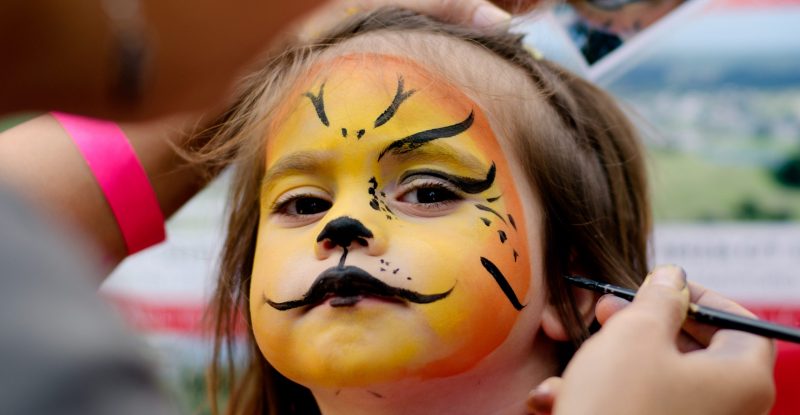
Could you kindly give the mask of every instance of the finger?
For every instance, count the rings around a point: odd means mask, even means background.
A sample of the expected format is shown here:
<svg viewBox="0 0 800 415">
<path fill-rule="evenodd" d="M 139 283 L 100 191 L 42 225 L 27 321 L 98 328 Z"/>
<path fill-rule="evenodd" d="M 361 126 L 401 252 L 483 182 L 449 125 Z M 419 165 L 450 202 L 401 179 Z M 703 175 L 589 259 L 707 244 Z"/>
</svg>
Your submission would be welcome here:
<svg viewBox="0 0 800 415">
<path fill-rule="evenodd" d="M 511 15 L 487 0 L 406 0 L 402 1 L 382 0 L 368 0 L 369 6 L 376 7 L 391 5 L 396 5 L 452 23 L 465 24 L 480 28 L 504 28 L 509 25 Z"/>
<path fill-rule="evenodd" d="M 640 332 L 647 331 L 650 335 L 674 341 L 686 316 L 689 300 L 689 291 L 686 285 L 686 276 L 681 268 L 674 266 L 663 266 L 655 269 L 646 279 L 630 306 L 621 311 L 607 324 L 612 325 L 627 326 L 627 330 Z"/>
<path fill-rule="evenodd" d="M 706 288 L 699 284 L 690 282 L 689 285 L 691 302 L 696 304 L 713 308 L 724 311 L 749 317 L 756 317 L 751 312 L 733 301 L 713 291 Z M 714 326 L 697 322 L 692 320 L 687 320 L 683 330 L 690 335 L 702 345 L 707 346 L 719 329 Z"/>
<path fill-rule="evenodd" d="M 301 40 L 308 41 L 314 39 L 334 27 L 348 17 L 358 13 L 367 12 L 384 7 L 394 6 L 400 7 L 452 23 L 464 24 L 481 29 L 506 29 L 510 25 L 511 15 L 487 0 L 339 0 L 332 1 L 307 18 L 296 32 Z"/>
<path fill-rule="evenodd" d="M 529 393 L 527 404 L 529 413 L 537 415 L 549 415 L 551 412 L 560 390 L 562 382 L 561 377 L 550 377 L 541 383 Z"/>
<path fill-rule="evenodd" d="M 595 314 L 596 318 L 600 324 L 605 324 L 608 319 L 621 310 L 630 305 L 630 301 L 615 296 L 612 294 L 606 294 L 598 299 L 595 309 Z"/>
</svg>

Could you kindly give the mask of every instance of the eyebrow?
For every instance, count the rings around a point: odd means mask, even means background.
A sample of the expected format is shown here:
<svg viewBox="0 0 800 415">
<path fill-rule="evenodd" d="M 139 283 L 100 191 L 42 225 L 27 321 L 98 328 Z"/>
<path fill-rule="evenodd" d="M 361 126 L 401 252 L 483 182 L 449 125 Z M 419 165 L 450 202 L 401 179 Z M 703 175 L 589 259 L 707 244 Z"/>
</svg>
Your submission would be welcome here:
<svg viewBox="0 0 800 415">
<path fill-rule="evenodd" d="M 433 143 L 426 146 L 413 149 L 400 153 L 389 153 L 388 158 L 396 162 L 401 163 L 423 157 L 433 162 L 442 163 L 448 163 L 462 165 L 467 169 L 478 172 L 484 172 L 488 167 L 475 156 L 466 152 L 458 151 L 447 145 Z"/>
<path fill-rule="evenodd" d="M 386 153 L 390 152 L 396 154 L 407 153 L 425 145 L 434 140 L 442 138 L 448 138 L 459 134 L 470 128 L 474 119 L 474 111 L 471 110 L 466 119 L 462 121 L 452 125 L 422 131 L 401 139 L 395 140 L 382 150 L 378 157 L 378 162 L 382 159 Z"/>
<path fill-rule="evenodd" d="M 290 175 L 300 173 L 307 173 L 313 171 L 319 171 L 326 162 L 334 157 L 327 152 L 321 151 L 299 151 L 288 155 L 281 158 L 272 165 L 266 172 L 262 180 L 262 189 L 277 180 Z"/>
</svg>

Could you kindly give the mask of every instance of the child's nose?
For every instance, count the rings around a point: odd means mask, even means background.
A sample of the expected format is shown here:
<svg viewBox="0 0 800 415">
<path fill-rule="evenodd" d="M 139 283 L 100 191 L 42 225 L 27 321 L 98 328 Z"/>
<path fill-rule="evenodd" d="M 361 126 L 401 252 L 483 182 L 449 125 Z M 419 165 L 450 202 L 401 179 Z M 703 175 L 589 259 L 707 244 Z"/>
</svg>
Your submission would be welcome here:
<svg viewBox="0 0 800 415">
<path fill-rule="evenodd" d="M 372 231 L 365 226 L 361 221 L 347 216 L 341 216 L 327 223 L 316 239 L 317 243 L 316 251 L 318 256 L 322 259 L 327 258 L 332 252 L 337 251 L 341 248 L 351 251 L 359 249 L 366 249 L 367 254 L 372 255 L 380 255 L 382 250 L 381 245 L 376 239 Z"/>
</svg>

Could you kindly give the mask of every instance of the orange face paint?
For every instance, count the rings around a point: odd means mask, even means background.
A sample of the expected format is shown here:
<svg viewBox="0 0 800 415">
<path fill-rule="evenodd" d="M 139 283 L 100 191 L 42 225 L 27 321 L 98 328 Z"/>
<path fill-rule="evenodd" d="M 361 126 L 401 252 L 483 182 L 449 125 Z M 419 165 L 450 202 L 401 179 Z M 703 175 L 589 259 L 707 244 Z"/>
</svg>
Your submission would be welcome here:
<svg viewBox="0 0 800 415">
<path fill-rule="evenodd" d="M 443 377 L 466 371 L 498 347 L 507 337 L 529 297 L 530 267 L 522 206 L 503 151 L 479 106 L 453 85 L 409 60 L 391 56 L 360 54 L 341 57 L 319 64 L 289 95 L 267 137 L 266 174 L 261 196 L 262 209 L 250 291 L 250 309 L 255 337 L 266 359 L 287 377 L 307 386 L 355 386 L 413 378 Z"/>
</svg>

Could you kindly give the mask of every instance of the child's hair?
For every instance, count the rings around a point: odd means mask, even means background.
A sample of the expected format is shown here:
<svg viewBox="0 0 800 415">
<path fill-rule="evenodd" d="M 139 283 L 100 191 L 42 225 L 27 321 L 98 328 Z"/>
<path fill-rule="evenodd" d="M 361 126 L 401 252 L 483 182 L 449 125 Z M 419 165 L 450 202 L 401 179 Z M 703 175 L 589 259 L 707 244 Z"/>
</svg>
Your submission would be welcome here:
<svg viewBox="0 0 800 415">
<path fill-rule="evenodd" d="M 377 32 L 432 34 L 470 43 L 499 58 L 526 74 L 531 84 L 519 90 L 531 90 L 530 101 L 544 101 L 546 105 L 519 105 L 503 117 L 511 155 L 522 165 L 527 183 L 542 206 L 544 272 L 549 302 L 556 307 L 572 341 L 561 348 L 560 362 L 562 369 L 576 348 L 590 334 L 571 291 L 561 276 L 576 273 L 623 286 L 637 286 L 647 271 L 647 247 L 651 224 L 650 210 L 642 149 L 634 128 L 612 98 L 598 88 L 545 60 L 537 59 L 523 46 L 521 36 L 507 33 L 480 33 L 399 9 L 384 9 L 354 18 L 317 44 L 290 47 L 243 81 L 239 101 L 206 133 L 200 157 L 205 161 L 233 162 L 237 167 L 233 181 L 227 235 L 222 253 L 220 279 L 211 309 L 215 320 L 214 363 L 209 372 L 209 391 L 213 413 L 218 413 L 218 390 L 225 379 L 230 389 L 227 414 L 309 414 L 320 413 L 309 390 L 283 377 L 262 357 L 251 331 L 248 298 L 258 224 L 260 188 L 265 168 L 265 138 L 267 129 L 291 85 L 327 48 L 363 34 Z M 243 374 L 235 374 L 232 353 L 242 314 L 246 322 L 249 360 Z M 530 114 L 533 109 L 545 115 Z"/>
</svg>

